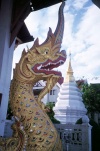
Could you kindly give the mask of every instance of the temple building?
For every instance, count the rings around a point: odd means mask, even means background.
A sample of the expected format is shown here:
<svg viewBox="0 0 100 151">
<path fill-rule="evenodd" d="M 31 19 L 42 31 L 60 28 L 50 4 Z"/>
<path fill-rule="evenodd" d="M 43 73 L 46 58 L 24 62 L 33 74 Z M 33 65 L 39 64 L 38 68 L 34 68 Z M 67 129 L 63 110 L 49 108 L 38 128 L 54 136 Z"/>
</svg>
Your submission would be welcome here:
<svg viewBox="0 0 100 151">
<path fill-rule="evenodd" d="M 58 81 L 56 84 L 52 89 L 53 90 L 49 90 L 51 91 L 45 95 L 42 99 L 41 101 L 46 105 L 49 103 L 51 103 L 55 104 L 57 100 L 58 94 L 60 90 L 60 84 Z M 43 89 L 46 85 L 45 81 L 42 81 L 42 80 L 38 82 L 34 85 L 33 90 L 33 91 L 35 98 L 38 98 L 38 96 Z"/>
<path fill-rule="evenodd" d="M 71 65 L 71 55 L 70 53 L 70 57 L 68 65 L 67 74 L 65 79 L 61 86 L 60 91 L 58 95 L 57 101 L 54 108 L 53 109 L 55 113 L 55 118 L 61 122 L 63 124 L 70 123 L 75 124 L 77 120 L 85 115 L 86 115 L 87 110 L 86 109 L 83 103 L 82 96 L 82 94 L 75 81 L 75 79 L 73 75 L 73 71 Z"/>
</svg>

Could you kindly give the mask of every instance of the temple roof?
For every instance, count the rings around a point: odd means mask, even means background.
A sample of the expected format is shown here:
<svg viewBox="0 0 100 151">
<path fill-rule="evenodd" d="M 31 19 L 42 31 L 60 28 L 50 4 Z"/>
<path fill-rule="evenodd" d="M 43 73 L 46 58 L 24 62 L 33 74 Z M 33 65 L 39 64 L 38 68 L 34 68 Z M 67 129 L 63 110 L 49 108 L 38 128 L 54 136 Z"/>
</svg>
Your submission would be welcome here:
<svg viewBox="0 0 100 151">
<path fill-rule="evenodd" d="M 24 22 L 17 35 L 17 37 L 15 43 L 15 48 L 20 44 L 33 41 L 34 39 L 34 37 L 30 35 L 30 34 L 27 28 L 25 23 Z"/>
<path fill-rule="evenodd" d="M 10 28 L 11 33 L 10 44 L 10 46 L 17 35 L 18 37 L 18 35 L 22 26 L 24 26 L 25 28 L 24 22 L 25 18 L 33 11 L 35 11 L 51 6 L 60 2 L 62 2 L 62 0 L 13 0 L 12 18 L 11 21 L 11 30 Z M 24 40 L 23 43 L 26 42 L 32 41 L 35 39 L 29 34 L 31 33 L 27 32 L 27 29 L 23 28 L 25 29 L 23 29 L 25 33 L 26 31 L 27 33 L 28 40 L 23 37 L 25 36 L 23 33 L 23 36 L 21 40 L 24 38 L 25 42 Z M 34 19 L 33 20 L 34 22 Z"/>
<path fill-rule="evenodd" d="M 62 2 L 63 0 L 31 0 L 34 11 L 35 11 L 43 8 L 48 7 L 53 5 Z M 65 0 L 64 1 L 65 1 Z"/>
<path fill-rule="evenodd" d="M 92 0 L 93 3 L 100 8 L 100 0 Z"/>
</svg>

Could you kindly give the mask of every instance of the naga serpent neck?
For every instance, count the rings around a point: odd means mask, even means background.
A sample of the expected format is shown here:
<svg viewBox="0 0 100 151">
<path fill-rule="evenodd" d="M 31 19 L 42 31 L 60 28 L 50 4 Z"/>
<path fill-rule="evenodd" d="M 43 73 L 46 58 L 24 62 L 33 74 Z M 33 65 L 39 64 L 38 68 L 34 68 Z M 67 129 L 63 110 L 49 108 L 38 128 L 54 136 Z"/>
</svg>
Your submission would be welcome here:
<svg viewBox="0 0 100 151">
<path fill-rule="evenodd" d="M 12 137 L 5 140 L 1 139 L 0 140 L 0 150 L 5 151 L 13 151 L 11 150 L 18 151 L 62 151 L 62 148 L 61 141 L 57 132 L 53 124 L 48 116 L 45 112 L 41 105 L 41 100 L 52 88 L 61 76 L 62 75 L 58 72 L 52 70 L 52 69 L 59 66 L 63 63 L 64 63 L 66 59 L 66 55 L 64 50 L 60 51 L 62 41 L 64 26 L 64 21 L 63 10 L 65 3 L 63 2 L 60 7 L 59 10 L 59 15 L 57 27 L 54 33 L 53 34 L 51 28 L 50 28 L 45 42 L 40 45 L 39 44 L 38 39 L 34 42 L 33 46 L 27 52 L 23 49 L 22 55 L 18 64 L 16 64 L 16 68 L 14 70 L 14 77 L 11 83 L 10 92 L 10 106 L 12 111 L 15 118 L 15 124 L 12 125 L 13 132 L 13 136 Z M 46 85 L 39 95 L 37 101 L 35 98 L 33 94 L 33 87 L 35 83 L 40 80 L 44 80 L 46 81 Z"/>
<path fill-rule="evenodd" d="M 10 97 L 11 102 L 10 102 L 13 113 L 16 118 L 17 116 L 18 121 L 22 122 L 21 123 L 21 125 L 25 131 L 28 138 L 27 143 L 27 147 L 29 148 L 25 150 L 28 150 L 30 147 L 30 149 L 35 148 L 35 150 L 38 150 L 40 148 L 46 150 L 46 148 L 51 147 L 53 142 L 57 148 L 56 143 L 59 143 L 54 141 L 60 140 L 58 139 L 58 135 L 55 128 L 47 115 L 41 108 L 35 99 L 33 93 L 33 89 L 32 84 L 21 83 L 20 81 L 15 80 L 13 81 L 12 82 L 11 89 L 13 92 Z M 31 145 L 32 143 L 33 147 Z"/>
</svg>

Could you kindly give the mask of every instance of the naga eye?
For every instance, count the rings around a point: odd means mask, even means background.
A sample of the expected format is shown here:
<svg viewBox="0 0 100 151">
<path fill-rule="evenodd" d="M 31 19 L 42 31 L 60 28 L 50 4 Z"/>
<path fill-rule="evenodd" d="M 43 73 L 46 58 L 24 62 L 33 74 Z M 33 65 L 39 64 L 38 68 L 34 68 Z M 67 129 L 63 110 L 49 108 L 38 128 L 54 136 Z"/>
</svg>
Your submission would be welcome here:
<svg viewBox="0 0 100 151">
<path fill-rule="evenodd" d="M 44 54 L 48 54 L 48 51 L 45 51 Z"/>
<path fill-rule="evenodd" d="M 49 53 L 49 49 L 45 48 L 44 47 L 43 54 L 44 55 L 45 55 Z"/>
<path fill-rule="evenodd" d="M 47 50 L 45 53 L 48 54 Z"/>
</svg>

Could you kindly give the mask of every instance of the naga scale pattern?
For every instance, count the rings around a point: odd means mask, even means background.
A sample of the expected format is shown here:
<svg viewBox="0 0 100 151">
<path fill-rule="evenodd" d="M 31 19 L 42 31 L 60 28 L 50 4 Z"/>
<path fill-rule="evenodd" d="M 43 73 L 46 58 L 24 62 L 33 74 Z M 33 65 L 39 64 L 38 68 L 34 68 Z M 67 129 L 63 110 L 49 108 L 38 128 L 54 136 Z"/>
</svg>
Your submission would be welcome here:
<svg viewBox="0 0 100 151">
<path fill-rule="evenodd" d="M 13 135 L 11 138 L 1 139 L 0 140 L 0 150 L 3 151 L 13 151 L 11 150 L 18 151 L 62 151 L 62 144 L 56 129 L 55 128 L 45 111 L 45 107 L 41 101 L 45 94 L 47 94 L 53 87 L 62 76 L 60 72 L 52 70 L 54 68 L 58 67 L 64 63 L 66 59 L 66 54 L 64 50 L 60 51 L 63 36 L 64 26 L 64 21 L 63 10 L 65 3 L 63 2 L 60 7 L 59 9 L 58 22 L 57 27 L 54 33 L 53 34 L 51 28 L 49 28 L 49 33 L 48 31 L 47 39 L 40 46 L 38 39 L 36 39 L 33 45 L 27 52 L 23 50 L 21 58 L 18 64 L 16 64 L 16 68 L 14 70 L 13 81 L 12 79 L 10 90 L 10 104 L 13 114 L 15 118 L 15 122 L 12 126 L 13 131 Z M 39 80 L 43 80 L 46 81 L 46 85 L 39 95 L 37 101 L 35 98 L 33 92 L 33 87 Z"/>
</svg>

